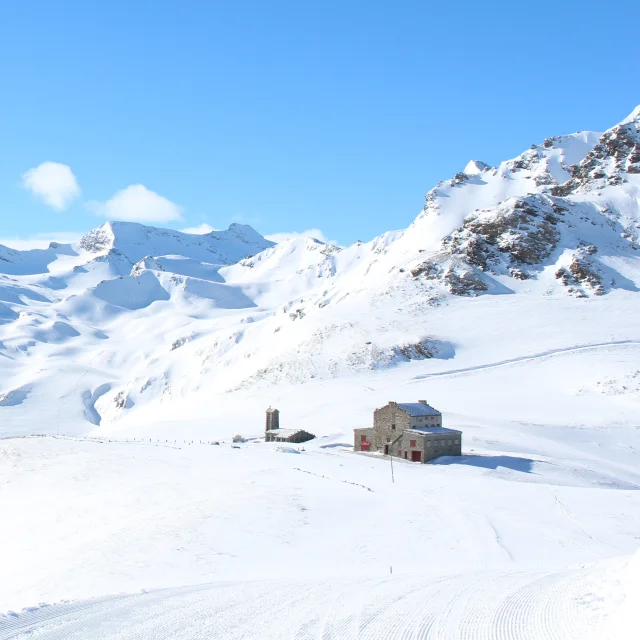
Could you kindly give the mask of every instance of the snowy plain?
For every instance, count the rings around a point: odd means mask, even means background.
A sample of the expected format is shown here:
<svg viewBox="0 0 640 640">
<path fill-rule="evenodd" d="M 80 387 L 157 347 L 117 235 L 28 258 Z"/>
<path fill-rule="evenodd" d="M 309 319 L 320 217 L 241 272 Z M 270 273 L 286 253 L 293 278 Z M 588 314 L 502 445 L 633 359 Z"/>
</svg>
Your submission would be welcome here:
<svg viewBox="0 0 640 640">
<path fill-rule="evenodd" d="M 275 245 L 244 225 L 200 236 L 126 223 L 107 223 L 77 243 L 22 253 L 0 246 L 0 612 L 0 639 L 17 638 L 634 638 L 628 614 L 639 601 L 640 479 L 639 172 L 633 170 L 640 111 L 629 119 L 603 135 L 584 132 L 553 138 L 496 168 L 472 161 L 460 176 L 429 191 L 425 208 L 410 228 L 342 249 L 302 237 Z M 421 465 L 395 460 L 383 456 L 353 453 L 353 428 L 371 425 L 372 411 L 392 400 L 412 402 L 423 397 L 443 412 L 444 425 L 463 430 L 463 456 Z M 266 407 L 279 407 L 283 427 L 305 428 L 318 438 L 301 446 L 268 444 L 261 440 Z M 539 220 L 554 220 L 549 252 L 536 237 Z M 536 263 L 513 263 L 523 248 L 536 251 Z M 491 257 L 485 264 L 478 263 L 478 245 Z M 521 209 L 530 211 L 531 220 L 522 224 Z M 236 433 L 247 442 L 232 446 Z"/>
</svg>

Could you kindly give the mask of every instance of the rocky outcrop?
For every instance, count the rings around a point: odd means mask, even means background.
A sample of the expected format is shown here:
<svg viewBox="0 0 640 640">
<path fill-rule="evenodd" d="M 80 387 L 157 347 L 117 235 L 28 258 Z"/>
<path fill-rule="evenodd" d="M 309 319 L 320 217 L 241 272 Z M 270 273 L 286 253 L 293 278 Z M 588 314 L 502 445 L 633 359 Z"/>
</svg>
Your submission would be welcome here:
<svg viewBox="0 0 640 640">
<path fill-rule="evenodd" d="M 474 267 L 457 258 L 452 260 L 450 258 L 439 261 L 433 259 L 422 262 L 414 267 L 410 272 L 414 279 L 422 279 L 436 281 L 444 285 L 452 294 L 462 296 L 477 295 L 487 291 L 489 287 L 483 278 Z"/>
<path fill-rule="evenodd" d="M 463 226 L 443 240 L 443 246 L 452 254 L 462 256 L 467 262 L 483 271 L 494 273 L 514 275 L 521 280 L 529 276 L 522 267 L 537 265 L 549 257 L 554 250 L 559 240 L 557 225 L 565 207 L 544 196 L 532 196 L 524 199 L 511 199 L 491 209 L 474 212 L 465 219 Z"/>
<path fill-rule="evenodd" d="M 555 276 L 564 286 L 566 286 L 569 292 L 579 297 L 586 297 L 585 289 L 591 292 L 595 295 L 603 295 L 606 291 L 603 282 L 601 271 L 596 262 L 592 257 L 597 251 L 595 247 L 591 245 L 576 250 L 569 263 L 566 267 L 561 267 L 556 271 Z"/>
<path fill-rule="evenodd" d="M 626 180 L 624 173 L 640 173 L 640 125 L 636 119 L 616 126 L 604 133 L 597 144 L 580 163 L 571 167 L 571 178 L 563 184 L 556 187 L 552 190 L 553 194 L 559 196 L 566 196 L 580 189 L 586 190 L 600 188 L 606 185 L 616 185 L 623 184 Z"/>
<path fill-rule="evenodd" d="M 79 242 L 79 246 L 86 251 L 93 253 L 99 253 L 113 248 L 114 236 L 109 222 L 97 228 L 92 230 L 83 236 Z"/>
</svg>

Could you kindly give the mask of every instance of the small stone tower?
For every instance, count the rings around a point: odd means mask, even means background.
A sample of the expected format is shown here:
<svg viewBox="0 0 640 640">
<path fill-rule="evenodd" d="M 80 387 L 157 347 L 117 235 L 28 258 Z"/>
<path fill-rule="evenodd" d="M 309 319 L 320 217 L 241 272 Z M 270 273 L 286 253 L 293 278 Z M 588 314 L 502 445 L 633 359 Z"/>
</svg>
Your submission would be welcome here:
<svg viewBox="0 0 640 640">
<path fill-rule="evenodd" d="M 274 429 L 279 429 L 279 412 L 277 409 L 269 407 L 266 411 L 266 423 L 265 430 L 268 431 Z"/>
</svg>

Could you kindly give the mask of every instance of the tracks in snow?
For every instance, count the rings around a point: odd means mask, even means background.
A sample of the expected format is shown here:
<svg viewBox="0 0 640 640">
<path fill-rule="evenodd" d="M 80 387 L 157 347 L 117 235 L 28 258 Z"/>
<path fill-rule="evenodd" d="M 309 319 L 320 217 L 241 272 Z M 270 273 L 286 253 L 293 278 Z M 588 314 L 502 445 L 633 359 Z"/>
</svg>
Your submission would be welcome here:
<svg viewBox="0 0 640 640">
<path fill-rule="evenodd" d="M 604 349 L 619 346 L 640 346 L 640 341 L 636 340 L 621 340 L 602 343 L 596 343 L 563 348 L 554 349 L 526 356 L 522 356 L 487 364 L 415 376 L 410 382 L 414 382 L 436 378 L 462 375 L 487 370 L 533 361 L 542 360 L 552 357 L 565 355 L 570 353 Z"/>
<path fill-rule="evenodd" d="M 73 638 L 151 640 L 254 640 L 277 640 L 285 637 L 297 640 L 418 640 L 432 638 L 440 640 L 562 640 L 598 638 L 604 621 L 602 609 L 591 607 L 589 596 L 616 577 L 600 568 L 582 568 L 556 572 L 483 572 L 451 577 L 394 576 L 386 578 L 313 582 L 283 581 L 216 584 L 159 591 L 123 597 L 52 606 L 0 619 L 0 640 L 36 637 L 42 640 L 69 640 Z"/>
</svg>

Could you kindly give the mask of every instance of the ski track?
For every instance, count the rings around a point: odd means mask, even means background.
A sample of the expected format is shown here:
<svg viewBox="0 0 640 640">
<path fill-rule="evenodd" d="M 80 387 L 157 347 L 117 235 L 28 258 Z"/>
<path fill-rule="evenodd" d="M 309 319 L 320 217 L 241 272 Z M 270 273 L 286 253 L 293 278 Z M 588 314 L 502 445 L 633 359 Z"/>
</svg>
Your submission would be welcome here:
<svg viewBox="0 0 640 640">
<path fill-rule="evenodd" d="M 204 585 L 44 607 L 0 618 L 0 640 L 27 638 L 34 640 L 77 640 L 90 637 L 94 640 L 203 640 L 213 638 L 224 640 L 264 640 L 286 638 L 298 640 L 414 640 L 433 638 L 440 640 L 563 640 L 597 637 L 598 616 L 578 602 L 592 588 L 597 571 L 582 568 L 549 573 L 497 572 L 428 579 L 416 576 L 391 576 L 381 579 L 310 582 L 287 582 L 277 581 Z"/>
<path fill-rule="evenodd" d="M 640 341 L 634 340 L 620 340 L 607 342 L 582 345 L 578 345 L 570 347 L 554 349 L 534 354 L 507 359 L 492 363 L 445 371 L 426 374 L 415 376 L 411 379 L 410 383 L 436 378 L 461 375 L 513 365 L 527 362 L 543 360 L 552 357 L 559 356 L 570 353 L 598 350 L 618 346 L 640 346 Z"/>
</svg>

